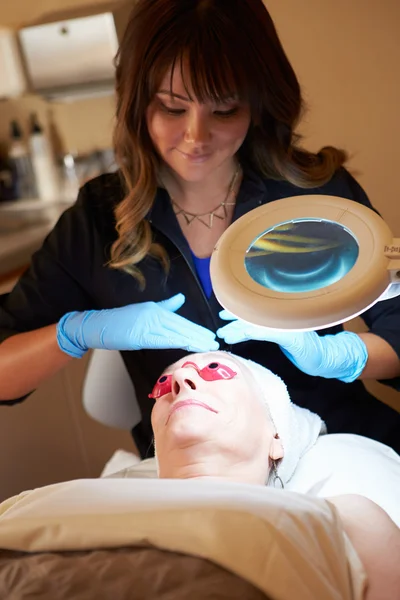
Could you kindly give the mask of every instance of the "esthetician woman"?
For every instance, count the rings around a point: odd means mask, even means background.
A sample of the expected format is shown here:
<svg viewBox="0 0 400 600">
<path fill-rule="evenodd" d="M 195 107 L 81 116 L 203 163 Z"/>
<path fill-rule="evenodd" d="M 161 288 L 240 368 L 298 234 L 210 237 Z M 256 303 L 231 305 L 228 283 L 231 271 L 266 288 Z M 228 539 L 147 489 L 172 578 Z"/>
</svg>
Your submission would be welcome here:
<svg viewBox="0 0 400 600">
<path fill-rule="evenodd" d="M 30 392 L 70 361 L 81 357 L 91 348 L 120 350 L 133 382 L 143 417 L 132 433 L 142 457 L 150 450 L 152 434 L 150 416 L 153 401 L 147 397 L 161 371 L 187 353 L 225 349 L 264 365 L 284 379 L 293 402 L 320 414 L 330 432 L 351 432 L 374 438 L 400 451 L 400 415 L 368 394 L 362 381 L 372 377 L 400 390 L 400 301 L 396 298 L 378 303 L 362 315 L 370 331 L 360 335 L 343 331 L 342 326 L 270 341 L 265 330 L 222 319 L 209 277 L 209 259 L 215 244 L 231 222 L 260 205 L 280 198 L 314 193 L 344 197 L 371 207 L 366 194 L 344 167 L 345 152 L 328 146 L 314 154 L 304 149 L 294 132 L 303 107 L 299 84 L 279 40 L 273 22 L 262 0 L 139 0 L 133 3 L 133 11 L 117 57 L 117 110 L 114 141 L 120 172 L 101 176 L 84 185 L 74 206 L 65 212 L 12 292 L 2 300 L 0 315 L 0 400 L 7 405 L 22 401 Z"/>
</svg>

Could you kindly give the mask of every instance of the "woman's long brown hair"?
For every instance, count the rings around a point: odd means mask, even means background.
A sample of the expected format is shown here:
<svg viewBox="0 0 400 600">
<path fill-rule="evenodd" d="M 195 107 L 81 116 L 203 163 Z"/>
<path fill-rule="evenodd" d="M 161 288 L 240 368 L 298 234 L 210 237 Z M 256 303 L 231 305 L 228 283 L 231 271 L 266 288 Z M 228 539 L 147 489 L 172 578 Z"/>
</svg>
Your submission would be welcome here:
<svg viewBox="0 0 400 600">
<path fill-rule="evenodd" d="M 153 242 L 150 226 L 145 218 L 155 199 L 160 161 L 150 139 L 146 124 L 146 111 L 170 65 L 181 69 L 183 78 L 183 60 L 188 61 L 191 80 L 185 84 L 200 102 L 220 100 L 234 94 L 250 104 L 251 122 L 248 134 L 238 154 L 243 169 L 250 168 L 267 178 L 287 181 L 302 188 L 312 188 L 326 183 L 347 158 L 345 152 L 331 147 L 324 147 L 317 153 L 310 153 L 299 146 L 300 137 L 294 132 L 302 113 L 303 105 L 299 83 L 282 47 L 272 20 L 262 0 L 136 0 L 116 60 L 117 119 L 114 134 L 115 153 L 124 181 L 126 194 L 115 210 L 118 238 L 112 246 L 110 266 L 131 273 L 143 287 L 145 282 L 138 265 L 148 254 L 160 261 L 167 272 L 169 263 L 165 249 Z"/>
</svg>

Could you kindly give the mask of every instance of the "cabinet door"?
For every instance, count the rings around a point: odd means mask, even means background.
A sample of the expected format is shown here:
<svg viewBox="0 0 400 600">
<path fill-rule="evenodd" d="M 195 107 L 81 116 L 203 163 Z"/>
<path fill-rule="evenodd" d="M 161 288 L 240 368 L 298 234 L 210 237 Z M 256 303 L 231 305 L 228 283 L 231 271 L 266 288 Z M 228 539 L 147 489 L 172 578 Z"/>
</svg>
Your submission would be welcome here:
<svg viewBox="0 0 400 600">
<path fill-rule="evenodd" d="M 112 13 L 104 13 L 99 15 L 66 20 L 22 29 L 19 35 L 32 85 L 37 90 L 42 90 L 71 85 L 87 84 L 91 82 L 109 81 L 113 79 L 115 70 L 113 62 L 118 46 L 118 42 Z"/>
</svg>

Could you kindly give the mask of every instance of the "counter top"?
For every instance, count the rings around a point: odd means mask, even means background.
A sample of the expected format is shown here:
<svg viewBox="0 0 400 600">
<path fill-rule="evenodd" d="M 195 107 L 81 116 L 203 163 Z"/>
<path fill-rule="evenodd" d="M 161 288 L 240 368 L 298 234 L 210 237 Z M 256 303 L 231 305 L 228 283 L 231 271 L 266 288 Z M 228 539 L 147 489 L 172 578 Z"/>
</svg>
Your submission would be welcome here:
<svg viewBox="0 0 400 600">
<path fill-rule="evenodd" d="M 13 207 L 10 202 L 0 206 L 0 276 L 3 280 L 9 274 L 29 264 L 32 254 L 40 248 L 45 238 L 54 226 L 61 214 L 71 205 L 57 201 L 45 205 L 40 201 L 28 201 L 24 203 L 17 201 Z M 2 224 L 8 220 L 12 214 L 15 224 L 8 231 Z M 20 216 L 22 226 L 18 227 L 18 215 Z"/>
</svg>

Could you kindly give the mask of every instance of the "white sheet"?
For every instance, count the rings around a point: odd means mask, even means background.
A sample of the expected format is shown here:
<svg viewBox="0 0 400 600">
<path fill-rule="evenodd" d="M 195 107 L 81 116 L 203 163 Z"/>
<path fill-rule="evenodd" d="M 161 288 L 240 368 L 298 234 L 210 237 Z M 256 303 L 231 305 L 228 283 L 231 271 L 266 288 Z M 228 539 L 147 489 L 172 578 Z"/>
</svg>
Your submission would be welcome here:
<svg viewBox="0 0 400 600">
<path fill-rule="evenodd" d="M 215 481 L 198 481 L 134 479 L 98 479 L 67 482 L 24 493 L 0 504 L 0 547 L 26 551 L 71 550 L 132 545 L 145 541 L 162 548 L 205 557 L 245 578 L 274 600 L 361 600 L 366 577 L 359 559 L 344 534 L 335 508 L 326 501 L 308 496 L 256 486 Z"/>
<path fill-rule="evenodd" d="M 387 446 L 371 439 L 352 434 L 330 434 L 321 436 L 316 443 L 301 459 L 294 475 L 284 488 L 290 491 L 304 493 L 323 498 L 344 494 L 360 494 L 372 500 L 384 509 L 400 528 L 400 456 Z M 116 453 L 111 461 L 105 476 L 118 477 L 157 478 L 157 473 L 154 458 L 137 463 L 137 456 Z"/>
</svg>

